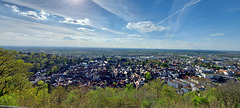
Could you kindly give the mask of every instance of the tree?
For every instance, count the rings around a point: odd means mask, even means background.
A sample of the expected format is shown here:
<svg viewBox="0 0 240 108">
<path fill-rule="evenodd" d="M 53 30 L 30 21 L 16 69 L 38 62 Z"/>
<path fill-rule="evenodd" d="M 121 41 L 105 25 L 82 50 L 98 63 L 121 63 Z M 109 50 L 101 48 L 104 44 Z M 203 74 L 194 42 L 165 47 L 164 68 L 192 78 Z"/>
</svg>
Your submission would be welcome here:
<svg viewBox="0 0 240 108">
<path fill-rule="evenodd" d="M 51 71 L 52 73 L 56 73 L 58 71 L 58 67 L 57 66 L 53 66 L 55 67 L 52 67 Z"/>
<path fill-rule="evenodd" d="M 149 72 L 145 73 L 145 76 L 147 80 L 151 80 L 152 78 L 151 74 L 152 73 Z"/>
<path fill-rule="evenodd" d="M 146 61 L 141 61 L 141 63 L 143 66 L 146 65 Z"/>
<path fill-rule="evenodd" d="M 235 79 L 239 80 L 237 81 L 240 81 L 240 77 L 239 77 Z"/>
<path fill-rule="evenodd" d="M 56 59 L 56 55 L 52 55 L 51 58 L 52 59 Z"/>
<path fill-rule="evenodd" d="M 45 59 L 44 59 L 40 61 L 40 65 L 42 69 L 43 68 L 45 67 Z"/>
<path fill-rule="evenodd" d="M 202 104 L 207 105 L 209 103 L 207 99 L 203 97 L 197 96 L 195 96 L 192 100 L 193 104 L 194 102 L 194 105 L 198 106 L 196 105 L 204 105 Z"/>
<path fill-rule="evenodd" d="M 67 90 L 64 90 L 66 89 L 61 86 L 56 87 L 52 92 L 51 95 L 51 103 L 53 106 L 51 107 L 56 107 L 56 108 L 60 107 L 60 104 L 67 98 L 68 98 Z"/>
<path fill-rule="evenodd" d="M 167 63 L 163 63 L 161 66 L 161 67 L 166 68 L 168 68 L 169 67 Z"/>
<path fill-rule="evenodd" d="M 159 61 L 157 62 L 158 66 L 161 66 L 162 63 Z"/>
<path fill-rule="evenodd" d="M 116 82 L 113 82 L 113 85 L 116 86 Z"/>
<path fill-rule="evenodd" d="M 64 106 L 66 106 L 66 107 L 72 104 L 73 104 L 74 101 L 77 97 L 75 92 L 73 91 L 72 91 L 68 94 L 68 98 L 67 96 L 66 100 L 63 101 Z"/>
<path fill-rule="evenodd" d="M 131 84 L 126 84 L 126 86 L 125 90 L 130 90 L 134 89 L 134 86 Z"/>
<path fill-rule="evenodd" d="M 17 104 L 17 103 L 16 99 L 12 96 L 8 95 L 3 95 L 5 96 L 0 97 L 0 105 L 5 105 L 12 106 L 16 106 Z"/>
<path fill-rule="evenodd" d="M 36 104 L 35 108 L 36 106 L 39 107 L 46 107 L 50 105 L 48 105 L 50 102 L 50 98 L 51 96 L 48 92 L 48 84 L 43 81 L 40 80 L 35 88 L 36 90 L 36 96 L 37 102 L 35 102 L 35 106 Z"/>
<path fill-rule="evenodd" d="M 41 67 L 40 63 L 36 63 L 35 62 L 34 67 L 35 72 L 39 71 Z"/>
<path fill-rule="evenodd" d="M 54 61 L 50 61 L 49 64 L 49 65 L 53 65 L 54 63 Z"/>
<path fill-rule="evenodd" d="M 0 96 L 2 96 L 10 92 L 20 90 L 20 91 L 24 89 L 28 84 L 27 74 L 28 75 L 30 75 L 28 71 L 31 66 L 32 65 L 28 63 L 24 63 L 24 61 L 22 60 L 16 60 L 16 54 L 19 54 L 15 51 L 4 50 L 3 48 L 0 48 Z"/>
</svg>

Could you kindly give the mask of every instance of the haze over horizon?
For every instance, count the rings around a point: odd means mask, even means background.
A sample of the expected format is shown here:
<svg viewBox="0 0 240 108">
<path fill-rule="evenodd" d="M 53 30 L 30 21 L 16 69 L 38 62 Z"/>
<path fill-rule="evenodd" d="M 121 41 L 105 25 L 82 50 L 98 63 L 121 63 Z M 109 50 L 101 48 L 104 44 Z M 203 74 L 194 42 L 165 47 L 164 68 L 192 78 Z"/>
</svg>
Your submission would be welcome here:
<svg viewBox="0 0 240 108">
<path fill-rule="evenodd" d="M 0 3 L 0 27 L 0 46 L 29 46 L 84 47 L 130 48 L 172 49 L 227 50 L 231 50 L 240 51 L 240 29 L 240 0 L 153 0 L 84 0 L 2 0 Z"/>
</svg>

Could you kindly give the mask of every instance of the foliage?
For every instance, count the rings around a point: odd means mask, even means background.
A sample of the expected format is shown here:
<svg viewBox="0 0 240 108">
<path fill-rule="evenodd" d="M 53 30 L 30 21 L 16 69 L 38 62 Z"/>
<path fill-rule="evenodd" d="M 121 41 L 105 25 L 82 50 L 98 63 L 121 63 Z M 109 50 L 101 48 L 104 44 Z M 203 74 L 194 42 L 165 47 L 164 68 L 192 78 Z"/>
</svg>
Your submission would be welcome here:
<svg viewBox="0 0 240 108">
<path fill-rule="evenodd" d="M 151 80 L 152 78 L 151 73 L 150 72 L 146 72 L 145 75 L 145 76 L 147 80 Z"/>
<path fill-rule="evenodd" d="M 240 77 L 239 77 L 235 79 L 239 80 L 237 81 L 240 81 Z"/>
<path fill-rule="evenodd" d="M 15 59 L 15 55 L 18 54 L 16 51 L 11 51 L 5 50 L 1 48 L 0 49 L 0 96 L 2 96 L 10 92 L 13 92 L 19 90 L 21 91 L 28 86 L 27 81 L 28 83 L 27 75 L 31 75 L 30 74 L 28 71 L 28 70 L 31 66 L 32 65 L 28 63 L 24 63 L 24 61 L 22 60 L 17 60 Z"/>
<path fill-rule="evenodd" d="M 14 106 L 17 106 L 17 102 L 13 96 L 9 95 L 5 95 L 1 97 L 0 98 L 0 105 Z"/>
<path fill-rule="evenodd" d="M 116 86 L 116 82 L 113 82 L 113 85 Z"/>
<path fill-rule="evenodd" d="M 80 58 L 68 58 L 65 56 L 61 56 L 53 54 L 36 53 L 30 52 L 32 53 L 25 53 L 21 52 L 23 53 L 19 54 L 16 55 L 17 59 L 25 60 L 23 61 L 27 63 L 32 63 L 33 66 L 30 69 L 31 72 L 37 73 L 39 71 L 47 69 L 45 70 L 46 74 L 48 74 L 52 73 L 53 70 L 52 69 L 54 66 L 54 71 L 57 72 L 61 70 L 65 70 L 65 69 L 69 68 L 69 66 L 76 64 L 82 61 L 82 59 Z M 57 70 L 56 68 L 57 66 Z"/>
<path fill-rule="evenodd" d="M 162 62 L 161 67 L 166 68 L 168 68 L 169 67 L 167 63 L 163 63 Z"/>
<path fill-rule="evenodd" d="M 58 71 L 58 67 L 57 66 L 53 66 L 55 67 L 52 67 L 51 71 L 52 73 L 56 73 Z"/>
<path fill-rule="evenodd" d="M 208 104 L 208 100 L 206 98 L 198 96 L 197 96 L 193 98 L 192 101 L 194 104 L 194 105 L 198 106 L 201 105 Z"/>
<path fill-rule="evenodd" d="M 63 101 L 64 106 L 68 107 L 66 106 L 73 104 L 74 100 L 78 97 L 76 97 L 76 93 L 73 91 L 72 91 L 68 94 L 68 98 L 67 96 L 66 100 Z"/>
<path fill-rule="evenodd" d="M 135 89 L 133 85 L 131 84 L 126 84 L 126 88 L 125 89 L 126 91 L 130 90 Z"/>
</svg>

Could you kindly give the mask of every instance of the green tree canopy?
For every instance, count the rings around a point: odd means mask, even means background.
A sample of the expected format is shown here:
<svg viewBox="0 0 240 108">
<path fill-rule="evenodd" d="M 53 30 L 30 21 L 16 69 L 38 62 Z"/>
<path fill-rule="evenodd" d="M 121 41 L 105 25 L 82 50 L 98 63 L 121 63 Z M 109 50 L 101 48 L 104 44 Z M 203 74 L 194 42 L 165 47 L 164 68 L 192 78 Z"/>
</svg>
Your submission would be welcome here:
<svg viewBox="0 0 240 108">
<path fill-rule="evenodd" d="M 50 61 L 49 64 L 49 65 L 53 65 L 54 63 L 54 61 Z"/>
<path fill-rule="evenodd" d="M 28 71 L 32 64 L 26 63 L 25 64 L 23 60 L 16 60 L 16 54 L 19 54 L 15 51 L 11 51 L 0 48 L 0 96 L 2 96 L 7 93 L 20 90 L 20 91 L 24 89 L 28 85 L 29 82 L 27 78 L 27 75 L 30 75 Z"/>
<path fill-rule="evenodd" d="M 52 67 L 51 72 L 56 73 L 58 71 L 58 67 L 57 66 L 53 66 L 55 67 Z"/>
<path fill-rule="evenodd" d="M 147 80 L 151 80 L 152 78 L 151 74 L 152 73 L 149 72 L 145 73 L 145 76 Z"/>
<path fill-rule="evenodd" d="M 163 63 L 161 66 L 161 67 L 166 68 L 168 68 L 169 67 L 167 63 Z"/>
</svg>

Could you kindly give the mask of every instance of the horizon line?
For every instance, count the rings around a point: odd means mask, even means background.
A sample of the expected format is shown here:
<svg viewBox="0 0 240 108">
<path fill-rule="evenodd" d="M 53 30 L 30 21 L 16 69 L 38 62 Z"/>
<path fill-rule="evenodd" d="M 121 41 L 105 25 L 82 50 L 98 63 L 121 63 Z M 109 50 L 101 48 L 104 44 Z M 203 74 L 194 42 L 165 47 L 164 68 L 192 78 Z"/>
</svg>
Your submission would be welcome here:
<svg viewBox="0 0 240 108">
<path fill-rule="evenodd" d="M 185 50 L 200 51 L 219 51 L 234 52 L 240 52 L 240 50 L 221 50 L 215 49 L 217 50 L 213 49 L 215 50 L 211 49 L 170 49 L 154 48 L 134 48 L 128 47 L 130 48 L 118 47 L 85 47 L 69 46 L 12 46 L 4 45 L 0 45 L 0 47 L 4 47 L 2 48 L 7 47 L 27 47 L 34 48 L 32 47 L 40 48 L 44 48 L 42 47 L 49 48 L 90 48 L 94 49 L 92 48 L 108 49 L 132 49 L 147 50 Z"/>
</svg>

